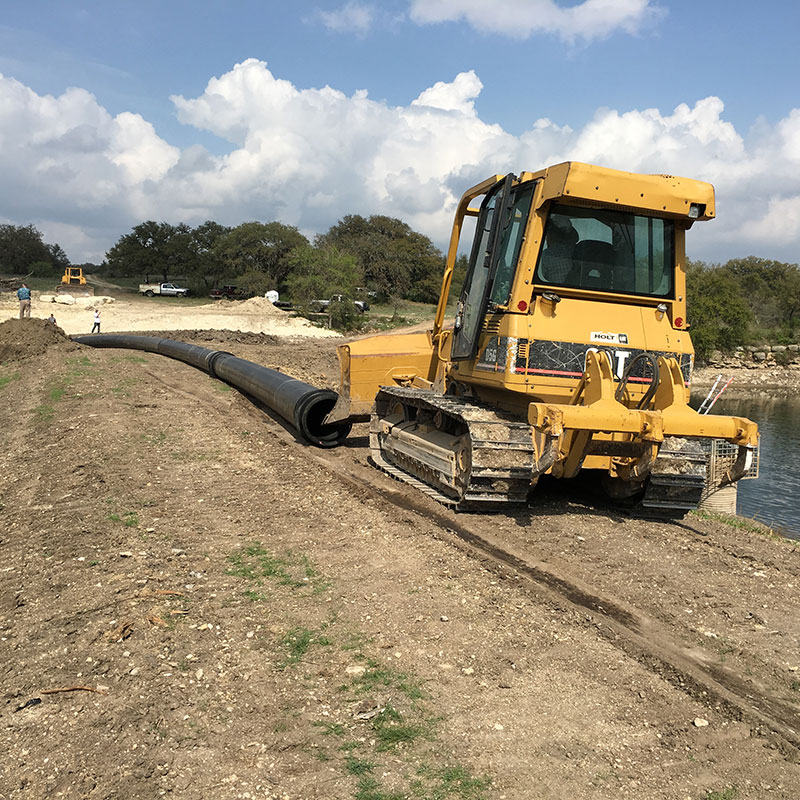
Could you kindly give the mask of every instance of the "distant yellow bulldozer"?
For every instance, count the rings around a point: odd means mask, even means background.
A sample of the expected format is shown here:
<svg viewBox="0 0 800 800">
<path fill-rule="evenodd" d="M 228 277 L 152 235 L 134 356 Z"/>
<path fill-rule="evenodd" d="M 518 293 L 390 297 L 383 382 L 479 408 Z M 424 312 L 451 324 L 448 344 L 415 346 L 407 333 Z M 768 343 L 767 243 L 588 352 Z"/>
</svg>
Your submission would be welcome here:
<svg viewBox="0 0 800 800">
<path fill-rule="evenodd" d="M 94 288 L 87 284 L 82 267 L 66 266 L 60 283 L 55 290 L 57 294 L 70 294 L 76 296 L 94 296 Z"/>
<path fill-rule="evenodd" d="M 694 355 L 686 314 L 685 232 L 697 221 L 715 217 L 714 188 L 705 182 L 665 175 L 639 175 L 569 161 L 537 172 L 493 176 L 466 191 L 457 207 L 438 306 L 431 330 L 420 333 L 375 336 L 340 345 L 341 396 L 325 422 L 371 418 L 370 455 L 376 466 L 456 508 L 476 508 L 509 502 L 523 502 L 542 474 L 569 479 L 582 470 L 595 470 L 606 493 L 615 500 L 677 516 L 698 505 L 712 477 L 717 486 L 736 481 L 752 469 L 758 446 L 757 424 L 743 418 L 699 414 L 688 406 Z M 467 275 L 459 291 L 453 327 L 445 326 L 448 299 L 465 219 L 476 219 Z M 733 454 L 725 470 L 708 468 L 711 441 L 726 439 Z"/>
</svg>

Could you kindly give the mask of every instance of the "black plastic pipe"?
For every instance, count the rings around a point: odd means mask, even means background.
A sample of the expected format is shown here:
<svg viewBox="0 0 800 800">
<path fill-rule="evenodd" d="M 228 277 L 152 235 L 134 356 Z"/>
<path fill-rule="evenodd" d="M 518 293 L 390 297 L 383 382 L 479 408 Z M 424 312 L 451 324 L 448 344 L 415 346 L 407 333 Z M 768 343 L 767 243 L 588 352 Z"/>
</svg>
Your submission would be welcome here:
<svg viewBox="0 0 800 800">
<path fill-rule="evenodd" d="M 331 389 L 320 389 L 277 371 L 238 357 L 224 351 L 213 350 L 174 340 L 156 337 L 121 334 L 97 334 L 86 336 L 72 336 L 73 341 L 93 347 L 135 349 L 161 354 L 196 367 L 257 399 L 292 425 L 304 440 L 320 447 L 328 448 L 338 446 L 348 434 L 352 425 L 346 421 L 329 424 L 322 422 L 337 402 L 338 394 Z"/>
</svg>

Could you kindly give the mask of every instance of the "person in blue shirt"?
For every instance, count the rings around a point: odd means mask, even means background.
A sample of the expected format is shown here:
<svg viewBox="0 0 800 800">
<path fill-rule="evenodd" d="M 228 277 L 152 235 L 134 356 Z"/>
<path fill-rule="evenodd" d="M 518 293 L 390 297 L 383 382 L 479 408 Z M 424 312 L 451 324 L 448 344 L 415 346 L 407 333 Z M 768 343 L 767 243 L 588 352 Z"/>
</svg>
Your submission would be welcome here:
<svg viewBox="0 0 800 800">
<path fill-rule="evenodd" d="M 30 318 L 31 310 L 31 294 L 30 290 L 24 282 L 17 291 L 17 294 L 20 304 L 19 318 L 22 319 L 24 317 Z"/>
</svg>

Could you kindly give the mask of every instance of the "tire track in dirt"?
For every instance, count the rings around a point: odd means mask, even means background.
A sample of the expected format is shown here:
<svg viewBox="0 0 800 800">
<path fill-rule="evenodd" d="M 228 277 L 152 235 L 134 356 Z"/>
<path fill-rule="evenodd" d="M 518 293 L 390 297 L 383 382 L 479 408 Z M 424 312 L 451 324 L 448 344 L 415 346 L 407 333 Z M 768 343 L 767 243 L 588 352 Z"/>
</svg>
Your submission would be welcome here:
<svg viewBox="0 0 800 800">
<path fill-rule="evenodd" d="M 387 500 L 407 512 L 411 511 L 440 526 L 442 532 L 455 536 L 480 558 L 508 568 L 539 590 L 544 590 L 553 600 L 564 601 L 601 619 L 608 629 L 598 624 L 598 631 L 614 645 L 680 690 L 705 703 L 719 702 L 734 719 L 749 719 L 779 735 L 788 746 L 785 750 L 800 756 L 800 719 L 794 707 L 767 692 L 755 691 L 745 678 L 704 654 L 674 644 L 665 630 L 651 617 L 615 598 L 599 594 L 570 575 L 555 571 L 550 565 L 530 560 L 523 554 L 507 550 L 498 541 L 457 518 L 453 512 L 442 510 L 426 498 L 409 496 L 406 492 L 389 491 L 366 472 L 377 468 L 343 469 L 340 462 L 331 470 L 339 479 L 363 490 L 366 484 L 381 498 Z M 309 454 L 320 463 L 329 462 L 328 454 Z"/>
<path fill-rule="evenodd" d="M 674 687 L 709 706 L 719 704 L 732 719 L 748 721 L 773 733 L 784 754 L 800 759 L 800 719 L 794 707 L 767 691 L 758 690 L 741 675 L 702 652 L 676 645 L 662 625 L 648 615 L 609 595 L 603 595 L 567 573 L 557 571 L 549 564 L 531 559 L 523 553 L 510 550 L 493 537 L 416 491 L 387 477 L 370 464 L 357 460 L 357 448 L 341 448 L 337 451 L 320 451 L 307 446 L 302 449 L 309 458 L 328 470 L 331 475 L 360 494 L 368 494 L 437 525 L 443 537 L 458 545 L 506 580 L 511 574 L 525 582 L 526 587 L 556 604 L 566 602 L 575 609 L 591 614 L 601 636 Z M 275 435 L 294 441 L 290 428 L 281 425 L 282 431 L 270 426 Z M 251 407 L 251 415 L 262 418 L 257 409 Z"/>
<path fill-rule="evenodd" d="M 514 576 L 519 587 L 533 592 L 553 604 L 569 604 L 573 609 L 590 614 L 600 635 L 624 653 L 679 690 L 708 705 L 717 704 L 733 719 L 745 720 L 771 732 L 785 755 L 800 758 L 800 719 L 792 706 L 769 692 L 757 689 L 742 676 L 702 652 L 676 645 L 665 628 L 650 616 L 611 596 L 601 594 L 575 577 L 516 550 L 511 550 L 496 538 L 414 490 L 389 478 L 359 457 L 362 447 L 346 446 L 335 451 L 323 451 L 301 443 L 300 451 L 359 495 L 368 495 L 438 525 L 442 537 L 457 545 L 504 579 Z M 291 445 L 299 443 L 292 429 L 268 409 L 239 392 L 241 410 L 263 425 L 266 421 L 271 432 Z M 207 401 L 211 396 L 208 392 L 188 390 L 147 369 L 150 377 L 184 396 Z"/>
</svg>

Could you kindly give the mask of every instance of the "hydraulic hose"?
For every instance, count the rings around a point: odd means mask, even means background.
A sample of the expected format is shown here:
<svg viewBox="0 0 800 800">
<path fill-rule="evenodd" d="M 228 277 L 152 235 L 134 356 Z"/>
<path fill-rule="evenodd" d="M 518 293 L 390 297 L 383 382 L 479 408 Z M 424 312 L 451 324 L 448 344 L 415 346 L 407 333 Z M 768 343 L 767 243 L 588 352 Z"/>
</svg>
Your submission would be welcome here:
<svg viewBox="0 0 800 800">
<path fill-rule="evenodd" d="M 348 434 L 352 425 L 346 420 L 330 424 L 322 422 L 337 402 L 338 394 L 331 389 L 320 389 L 277 371 L 238 357 L 224 351 L 213 350 L 179 341 L 156 337 L 121 334 L 98 334 L 87 336 L 72 336 L 73 341 L 92 347 L 134 349 L 160 354 L 181 361 L 204 371 L 262 402 L 294 427 L 303 440 L 320 447 L 327 448 L 338 446 Z"/>
<path fill-rule="evenodd" d="M 657 357 L 649 352 L 645 351 L 640 353 L 628 362 L 615 392 L 615 399 L 620 403 L 634 366 L 640 361 L 645 361 L 650 364 L 653 376 L 647 390 L 636 406 L 640 409 L 646 409 L 658 387 L 660 370 L 659 369 Z"/>
</svg>

